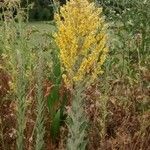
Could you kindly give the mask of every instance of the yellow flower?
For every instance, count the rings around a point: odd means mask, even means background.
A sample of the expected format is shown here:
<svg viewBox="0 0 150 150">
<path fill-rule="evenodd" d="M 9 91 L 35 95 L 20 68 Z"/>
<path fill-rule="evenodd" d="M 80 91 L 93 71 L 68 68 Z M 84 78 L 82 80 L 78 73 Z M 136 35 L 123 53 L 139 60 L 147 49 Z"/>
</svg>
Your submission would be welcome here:
<svg viewBox="0 0 150 150">
<path fill-rule="evenodd" d="M 55 13 L 55 18 L 58 30 L 55 36 L 55 40 L 60 50 L 60 59 L 63 67 L 65 71 L 64 81 L 67 85 L 82 81 L 88 76 L 92 82 L 96 79 L 98 74 L 102 73 L 101 67 L 105 60 L 108 51 L 107 40 L 108 40 L 106 32 L 107 26 L 104 19 L 102 15 L 102 8 L 97 8 L 93 3 L 89 3 L 88 0 L 71 0 L 66 2 L 68 3 L 60 8 L 60 13 Z"/>
</svg>

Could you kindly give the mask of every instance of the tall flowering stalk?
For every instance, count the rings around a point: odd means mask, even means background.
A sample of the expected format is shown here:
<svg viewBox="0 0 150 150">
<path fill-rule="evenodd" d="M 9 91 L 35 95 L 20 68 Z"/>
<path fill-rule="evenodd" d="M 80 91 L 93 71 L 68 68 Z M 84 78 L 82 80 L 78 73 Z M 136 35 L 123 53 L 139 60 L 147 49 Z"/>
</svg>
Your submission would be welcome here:
<svg viewBox="0 0 150 150">
<path fill-rule="evenodd" d="M 69 131 L 69 135 L 67 147 L 70 150 L 76 150 L 85 149 L 86 145 L 85 139 L 86 133 L 85 135 L 86 125 L 86 118 L 84 114 L 83 104 L 84 98 L 83 92 L 84 92 L 86 86 L 92 83 L 96 80 L 98 75 L 102 73 L 102 65 L 106 58 L 108 50 L 107 43 L 107 36 L 106 32 L 107 26 L 102 15 L 102 8 L 95 7 L 94 3 L 90 3 L 86 0 L 70 0 L 62 7 L 60 7 L 60 11 L 55 16 L 58 31 L 55 36 L 55 40 L 60 50 L 60 54 L 59 56 L 61 64 L 62 64 L 63 78 L 66 85 L 71 91 L 73 95 L 73 99 L 71 112 L 69 114 L 70 119 L 68 125 Z"/>
<path fill-rule="evenodd" d="M 107 27 L 101 14 L 102 12 L 102 8 L 96 8 L 94 4 L 95 3 L 90 3 L 86 0 L 70 0 L 67 4 L 60 8 L 60 13 L 55 15 L 56 23 L 57 23 L 58 31 L 56 35 L 56 42 L 58 46 L 60 49 L 60 58 L 65 73 L 64 73 L 63 77 L 67 86 L 69 86 L 75 83 L 82 81 L 89 76 L 91 82 L 92 81 L 93 81 L 98 77 L 96 76 L 102 73 L 102 71 L 101 67 L 104 62 L 105 61 L 108 50 L 107 43 L 107 38 L 106 29 Z"/>
<path fill-rule="evenodd" d="M 24 19 L 23 16 L 24 13 L 20 6 L 20 0 L 15 0 L 11 1 L 7 0 L 4 0 L 2 7 L 1 5 L 3 20 L 4 18 L 4 22 L 2 22 L 3 31 L 2 34 L 3 35 L 2 42 L 2 49 L 3 55 L 4 57 L 2 58 L 5 63 L 6 67 L 5 68 L 10 75 L 11 73 L 11 80 L 9 83 L 10 89 L 10 93 L 13 92 L 13 95 L 16 101 L 16 105 L 17 123 L 16 129 L 17 127 L 16 149 L 19 150 L 23 150 L 24 148 L 24 132 L 26 125 L 26 116 L 25 116 L 27 104 L 26 106 L 26 93 L 28 81 L 26 74 L 27 74 L 28 70 L 27 65 L 28 67 L 28 55 L 29 57 L 27 42 L 26 43 L 24 32 L 26 31 L 22 28 L 24 27 L 24 23 L 21 21 Z M 16 11 L 16 14 L 14 18 L 14 15 L 14 11 Z"/>
</svg>

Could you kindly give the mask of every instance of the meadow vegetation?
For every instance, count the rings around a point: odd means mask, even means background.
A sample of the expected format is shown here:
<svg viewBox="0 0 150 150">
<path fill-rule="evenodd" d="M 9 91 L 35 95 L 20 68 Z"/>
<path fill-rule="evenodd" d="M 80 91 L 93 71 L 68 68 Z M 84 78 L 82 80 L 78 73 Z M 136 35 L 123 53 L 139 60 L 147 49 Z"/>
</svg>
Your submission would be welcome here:
<svg viewBox="0 0 150 150">
<path fill-rule="evenodd" d="M 28 9 L 22 7 L 19 0 L 0 2 L 0 106 L 0 150 L 30 150 L 34 149 L 39 150 L 98 150 L 102 149 L 107 150 L 148 150 L 150 141 L 150 55 L 150 18 L 150 1 L 148 0 L 82 0 L 70 0 L 64 5 L 60 7 L 58 1 L 53 1 L 54 20 L 46 22 L 42 21 L 38 22 L 30 22 Z"/>
</svg>

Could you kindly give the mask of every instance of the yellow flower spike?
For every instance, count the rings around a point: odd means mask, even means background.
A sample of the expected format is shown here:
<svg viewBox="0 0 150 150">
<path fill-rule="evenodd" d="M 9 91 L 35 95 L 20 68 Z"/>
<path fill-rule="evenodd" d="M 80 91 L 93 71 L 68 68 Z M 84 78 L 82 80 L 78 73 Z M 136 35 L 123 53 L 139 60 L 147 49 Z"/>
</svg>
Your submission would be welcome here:
<svg viewBox="0 0 150 150">
<path fill-rule="evenodd" d="M 55 13 L 55 18 L 58 30 L 55 36 L 55 40 L 60 50 L 60 59 L 65 72 L 63 76 L 64 81 L 67 86 L 70 84 L 76 83 L 84 80 L 88 76 L 93 83 L 97 76 L 102 73 L 101 65 L 102 66 L 106 58 L 108 52 L 107 41 L 108 40 L 106 32 L 107 28 L 104 18 L 102 15 L 102 8 L 97 8 L 94 3 L 91 3 L 87 0 L 70 0 L 62 7 L 60 7 L 60 13 Z M 72 85 L 69 86 L 72 87 Z"/>
</svg>

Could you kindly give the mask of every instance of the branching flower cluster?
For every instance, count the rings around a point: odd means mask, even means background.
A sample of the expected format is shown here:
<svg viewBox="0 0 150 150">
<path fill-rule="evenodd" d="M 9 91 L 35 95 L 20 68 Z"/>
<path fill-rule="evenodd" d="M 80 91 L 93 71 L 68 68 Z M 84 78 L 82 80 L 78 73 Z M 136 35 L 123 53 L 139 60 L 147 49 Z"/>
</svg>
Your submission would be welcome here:
<svg viewBox="0 0 150 150">
<path fill-rule="evenodd" d="M 101 67 L 105 60 L 108 52 L 107 41 L 108 37 L 106 33 L 107 25 L 106 25 L 102 16 L 102 8 L 95 7 L 94 3 L 90 3 L 86 0 L 69 0 L 67 4 L 60 8 L 60 12 L 55 15 L 56 22 L 58 29 L 58 31 L 55 36 L 56 42 L 60 50 L 60 58 L 64 72 L 63 77 L 65 82 L 67 86 L 71 86 L 73 84 L 84 80 L 85 77 L 89 77 L 89 81 L 93 82 L 102 71 Z"/>
</svg>

